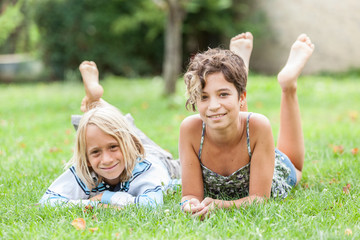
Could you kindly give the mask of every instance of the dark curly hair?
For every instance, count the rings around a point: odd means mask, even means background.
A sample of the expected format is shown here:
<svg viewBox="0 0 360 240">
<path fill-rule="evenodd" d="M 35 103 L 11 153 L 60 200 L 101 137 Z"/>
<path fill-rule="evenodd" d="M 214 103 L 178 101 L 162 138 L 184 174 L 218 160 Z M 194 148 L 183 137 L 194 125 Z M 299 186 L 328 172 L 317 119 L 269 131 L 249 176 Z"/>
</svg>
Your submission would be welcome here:
<svg viewBox="0 0 360 240">
<path fill-rule="evenodd" d="M 242 93 L 246 92 L 247 76 L 246 67 L 241 57 L 229 50 L 217 48 L 213 49 L 210 49 L 202 53 L 197 53 L 190 61 L 187 71 L 184 76 L 184 80 L 187 88 L 186 91 L 188 98 L 186 102 L 186 108 L 196 112 L 196 101 L 200 98 L 202 90 L 206 84 L 206 79 L 208 75 L 219 72 L 222 72 L 225 78 L 228 82 L 233 83 L 238 93 L 239 98 Z"/>
</svg>

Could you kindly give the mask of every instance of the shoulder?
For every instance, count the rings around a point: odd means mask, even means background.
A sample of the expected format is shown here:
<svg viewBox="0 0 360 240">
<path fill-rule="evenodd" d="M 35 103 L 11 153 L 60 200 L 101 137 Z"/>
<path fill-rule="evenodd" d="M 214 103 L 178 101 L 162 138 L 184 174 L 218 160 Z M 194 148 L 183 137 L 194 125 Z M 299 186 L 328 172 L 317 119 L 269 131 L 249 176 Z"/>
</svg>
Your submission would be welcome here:
<svg viewBox="0 0 360 240">
<path fill-rule="evenodd" d="M 138 162 L 133 171 L 131 179 L 128 181 L 132 182 L 132 181 L 146 178 L 157 179 L 169 178 L 170 176 L 165 166 L 158 157 L 149 155 L 144 159 L 142 161 Z"/>
<path fill-rule="evenodd" d="M 194 144 L 193 140 L 198 139 L 201 137 L 202 131 L 203 122 L 199 114 L 195 114 L 187 117 L 183 120 L 180 126 L 180 145 L 182 141 L 191 142 L 191 145 Z"/>
<path fill-rule="evenodd" d="M 265 116 L 261 114 L 257 113 L 247 113 L 247 117 L 248 116 L 250 115 L 249 120 L 249 126 L 256 127 L 271 127 L 271 125 L 269 119 Z"/>
<path fill-rule="evenodd" d="M 203 122 L 199 114 L 195 114 L 197 115 L 192 115 L 185 118 L 182 122 L 180 126 L 180 138 L 185 137 L 190 137 L 192 138 L 197 135 L 201 135 L 202 130 L 202 126 Z"/>
<path fill-rule="evenodd" d="M 127 185 L 130 194 L 137 195 L 142 193 L 149 189 L 160 189 L 164 186 L 168 185 L 171 179 L 169 174 L 165 166 L 160 163 L 156 162 L 151 162 L 150 158 L 146 158 L 137 164 L 137 165 L 133 172 L 133 176 L 123 185 Z"/>
<path fill-rule="evenodd" d="M 65 197 L 69 199 L 86 199 L 87 197 L 90 193 L 90 191 L 84 183 L 79 177 L 76 173 L 74 166 L 69 168 L 55 180 L 49 187 L 47 191 L 47 193 L 51 193 L 52 195 L 56 194 L 57 196 L 61 196 Z"/>
<path fill-rule="evenodd" d="M 183 136 L 185 135 L 189 137 L 191 136 L 192 137 L 197 134 L 201 134 L 203 122 L 199 114 L 195 114 L 187 117 L 181 122 L 180 127 L 180 137 L 181 135 Z"/>
<path fill-rule="evenodd" d="M 180 126 L 180 129 L 183 130 L 193 130 L 197 128 L 202 127 L 202 119 L 201 119 L 199 114 L 195 114 L 187 117 L 183 120 Z"/>
<path fill-rule="evenodd" d="M 136 179 L 137 177 L 150 170 L 154 168 L 152 163 L 151 162 L 151 156 L 141 161 L 136 164 L 134 170 L 132 172 L 132 179 Z"/>
<path fill-rule="evenodd" d="M 261 114 L 257 113 L 249 113 L 247 114 L 251 114 L 249 118 L 249 131 L 252 138 L 259 136 L 263 136 L 268 134 L 272 134 L 271 124 L 268 118 L 265 116 Z M 249 115 L 245 116 L 248 117 L 248 116 Z"/>
</svg>

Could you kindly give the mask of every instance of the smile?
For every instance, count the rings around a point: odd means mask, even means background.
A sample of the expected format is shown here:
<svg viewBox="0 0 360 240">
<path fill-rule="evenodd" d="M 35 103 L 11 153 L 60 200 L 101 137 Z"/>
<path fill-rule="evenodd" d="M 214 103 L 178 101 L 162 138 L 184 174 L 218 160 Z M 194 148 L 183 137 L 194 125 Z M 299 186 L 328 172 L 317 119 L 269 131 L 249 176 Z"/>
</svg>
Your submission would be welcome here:
<svg viewBox="0 0 360 240">
<path fill-rule="evenodd" d="M 116 164 L 110 167 L 104 168 L 101 169 L 105 170 L 111 170 L 116 167 L 119 163 L 116 163 Z"/>
<path fill-rule="evenodd" d="M 225 114 L 221 114 L 213 115 L 208 116 L 208 118 L 220 118 L 226 115 L 226 112 Z"/>
</svg>

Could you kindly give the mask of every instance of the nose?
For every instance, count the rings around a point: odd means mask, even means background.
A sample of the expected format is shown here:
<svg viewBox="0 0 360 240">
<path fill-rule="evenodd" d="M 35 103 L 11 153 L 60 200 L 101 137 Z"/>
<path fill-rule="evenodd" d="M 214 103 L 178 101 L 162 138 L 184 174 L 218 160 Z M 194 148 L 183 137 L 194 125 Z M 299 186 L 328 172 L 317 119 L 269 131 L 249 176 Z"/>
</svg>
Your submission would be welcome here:
<svg viewBox="0 0 360 240">
<path fill-rule="evenodd" d="M 102 159 L 102 163 L 105 164 L 109 164 L 113 162 L 113 157 L 110 151 L 104 151 L 103 157 Z"/>
<path fill-rule="evenodd" d="M 217 98 L 210 98 L 209 109 L 211 111 L 215 111 L 220 108 L 220 104 Z"/>
</svg>

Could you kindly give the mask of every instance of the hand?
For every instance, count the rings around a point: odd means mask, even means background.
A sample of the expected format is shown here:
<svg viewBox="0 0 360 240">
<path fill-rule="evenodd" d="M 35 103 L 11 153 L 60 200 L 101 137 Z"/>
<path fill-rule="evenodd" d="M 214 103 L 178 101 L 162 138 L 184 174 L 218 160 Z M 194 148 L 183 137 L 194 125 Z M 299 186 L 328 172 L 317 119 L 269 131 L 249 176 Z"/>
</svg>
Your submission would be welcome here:
<svg viewBox="0 0 360 240">
<path fill-rule="evenodd" d="M 103 193 L 102 193 L 100 194 L 99 194 L 89 199 L 89 200 L 94 201 L 101 201 Z"/>
<path fill-rule="evenodd" d="M 199 200 L 195 198 L 191 198 L 189 201 L 185 202 L 183 206 L 182 205 L 182 210 L 185 212 L 189 213 L 194 214 L 199 211 L 201 211 L 204 207 L 200 202 Z"/>
<path fill-rule="evenodd" d="M 209 217 L 210 216 L 210 212 L 214 210 L 216 206 L 216 200 L 211 198 L 207 197 L 199 204 L 204 208 L 193 214 L 194 217 L 201 217 L 201 220 L 204 220 L 205 217 Z"/>
</svg>

